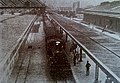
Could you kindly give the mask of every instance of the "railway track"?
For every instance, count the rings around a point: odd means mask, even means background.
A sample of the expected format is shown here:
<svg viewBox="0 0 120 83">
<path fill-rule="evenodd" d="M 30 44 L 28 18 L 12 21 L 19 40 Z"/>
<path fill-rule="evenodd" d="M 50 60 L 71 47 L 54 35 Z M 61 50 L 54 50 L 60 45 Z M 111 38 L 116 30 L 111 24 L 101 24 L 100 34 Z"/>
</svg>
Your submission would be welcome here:
<svg viewBox="0 0 120 83">
<path fill-rule="evenodd" d="M 59 66 L 61 65 L 57 65 L 57 67 L 54 66 L 54 69 L 49 68 L 48 71 L 45 69 L 47 73 L 48 78 L 49 78 L 48 82 L 44 82 L 47 83 L 76 83 L 76 82 L 72 74 L 72 71 L 71 71 L 69 63 L 67 61 L 67 64 L 63 65 Z M 39 50 L 35 51 L 35 49 L 33 52 L 31 49 L 25 58 L 23 54 L 20 59 L 20 61 L 22 57 L 22 59 L 21 64 L 18 72 L 17 75 L 16 79 L 14 83 L 20 82 L 19 81 L 21 75 L 21 71 L 23 71 L 24 69 L 25 74 L 24 72 L 24 76 L 22 80 L 22 83 L 32 83 L 32 81 L 31 82 L 27 81 L 30 80 L 29 76 L 30 77 L 32 74 L 33 76 L 34 77 L 35 74 L 36 77 L 40 76 L 39 72 L 38 73 L 35 71 L 40 71 L 39 69 L 35 69 L 34 68 L 33 64 L 35 65 L 34 62 L 33 62 L 35 57 L 34 57 L 35 55 L 33 54 Z M 38 80 L 38 82 L 34 81 L 35 82 L 33 83 L 45 83 L 41 81 L 40 82 L 37 78 L 36 80 Z M 23 70 L 22 68 L 25 66 L 25 67 Z M 35 70 L 33 71 L 32 71 L 33 69 Z M 33 77 L 33 80 L 35 79 Z M 31 79 L 32 80 L 32 77 Z"/>
<path fill-rule="evenodd" d="M 50 69 L 49 69 L 49 72 L 52 79 L 55 83 L 76 83 L 76 82 L 73 76 L 72 72 L 70 65 L 68 62 L 66 55 L 61 55 L 61 58 L 65 59 L 63 61 L 60 58 L 58 58 L 59 60 L 54 60 L 58 62 L 56 64 L 53 64 L 53 65 L 49 65 Z M 60 60 L 60 61 L 59 60 Z M 60 63 L 59 63 L 60 62 Z"/>
<path fill-rule="evenodd" d="M 61 48 L 61 46 L 63 47 L 65 44 L 65 42 L 61 38 L 62 38 L 62 36 L 58 38 L 57 36 L 56 38 L 52 38 L 54 36 L 54 33 L 55 35 L 58 36 L 58 34 L 55 33 L 58 31 L 56 30 L 56 24 L 51 21 L 48 22 L 47 21 L 45 21 L 46 23 L 45 24 L 46 26 L 44 27 L 44 30 L 46 35 L 45 37 L 47 42 L 46 41 L 47 49 L 46 50 L 47 50 L 48 67 L 49 67 L 49 73 L 52 80 L 56 83 L 75 83 L 75 82 L 70 65 L 68 62 L 66 53 L 64 52 L 64 48 Z M 50 39 L 54 39 L 54 43 L 55 41 L 59 41 L 61 44 L 59 45 L 59 49 L 58 49 L 58 46 L 56 45 L 54 46 L 53 41 L 50 41 Z M 51 44 L 53 44 L 53 45 L 50 46 L 50 43 L 48 43 L 48 42 L 51 42 Z M 50 20 L 50 18 L 48 18 L 48 20 Z M 51 29 L 53 29 L 53 31 Z M 47 38 L 49 38 L 48 40 Z M 59 40 L 61 40 L 60 42 Z M 54 48 L 53 50 L 52 48 Z M 49 52 L 48 50 L 50 50 Z M 46 16 L 49 17 L 49 16 Z M 59 39 L 59 40 L 56 40 Z M 47 20 L 47 18 L 46 19 Z M 53 47 L 51 48 L 51 47 Z M 48 24 L 49 24 L 49 25 Z M 51 38 L 50 37 L 51 37 Z M 64 44 L 63 44 L 64 43 Z M 54 46 L 54 47 L 53 46 Z M 62 49 L 62 50 L 61 50 Z"/>
<path fill-rule="evenodd" d="M 99 32 L 95 30 L 89 28 L 81 24 L 75 22 L 69 19 L 67 19 L 63 17 L 56 14 L 51 14 L 52 18 L 53 18 L 62 26 L 73 36 L 88 49 L 92 54 L 104 64 L 114 73 L 119 77 L 120 77 L 120 66 L 119 68 L 120 61 L 119 63 L 120 59 L 120 44 L 119 46 L 120 41 L 104 34 L 101 32 Z"/>
<path fill-rule="evenodd" d="M 119 58 L 120 58 L 120 55 L 116 53 L 107 47 L 103 44 L 103 42 L 98 41 L 94 38 L 91 37 L 99 36 L 99 34 L 100 33 L 95 33 L 95 30 L 92 30 L 88 28 L 86 30 L 86 27 L 72 21 L 68 19 L 63 18 L 59 16 L 60 17 L 53 16 L 57 19 L 58 18 L 60 19 L 56 21 L 59 21 L 60 24 L 68 30 L 72 32 L 72 31 L 77 32 L 75 33 L 79 36 L 78 34 L 80 33 L 80 36 L 84 36 L 84 39 L 86 37 L 93 41 L 94 42 L 100 45 L 115 55 Z M 104 43 L 114 43 L 115 41 L 119 43 L 120 41 L 117 40 L 113 38 L 109 38 L 111 39 L 102 40 L 105 41 Z M 100 34 L 102 36 L 107 38 L 107 36 L 103 36 L 103 34 Z M 81 27 L 83 28 L 78 28 Z M 69 25 L 66 25 L 67 24 Z"/>
<path fill-rule="evenodd" d="M 71 69 L 67 70 L 54 70 L 50 71 L 51 73 L 50 72 L 50 77 L 51 77 L 53 82 L 58 83 L 76 83 L 76 82 L 72 74 L 72 73 Z"/>
<path fill-rule="evenodd" d="M 54 70 L 52 67 L 50 72 L 50 68 L 48 68 L 47 57 L 44 55 L 46 55 L 44 38 L 40 38 L 40 40 L 38 40 L 43 42 L 39 42 L 38 47 L 40 43 L 41 48 L 34 48 L 34 45 L 32 50 L 31 48 L 27 50 L 24 49 L 22 50 L 26 52 L 21 53 L 21 54 L 15 67 L 10 77 L 10 82 L 8 83 L 76 83 L 72 74 L 72 72 L 70 68 L 70 66 L 68 62 L 66 57 L 64 56 L 63 56 L 66 61 L 66 65 L 64 65 L 58 64 L 56 68 L 54 65 Z M 43 35 L 43 31 L 40 27 L 41 31 L 39 34 L 41 34 L 43 37 L 44 33 Z"/>
</svg>

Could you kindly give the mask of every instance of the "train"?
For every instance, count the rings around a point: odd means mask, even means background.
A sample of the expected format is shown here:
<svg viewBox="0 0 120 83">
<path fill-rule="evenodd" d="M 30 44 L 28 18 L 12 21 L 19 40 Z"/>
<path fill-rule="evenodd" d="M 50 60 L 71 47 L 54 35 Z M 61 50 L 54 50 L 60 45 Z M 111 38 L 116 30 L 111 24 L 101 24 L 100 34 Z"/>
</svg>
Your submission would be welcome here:
<svg viewBox="0 0 120 83">
<path fill-rule="evenodd" d="M 64 50 L 65 52 L 66 44 L 66 43 L 64 39 L 62 39 L 63 35 L 63 33 L 58 30 L 58 27 L 57 29 L 53 21 L 52 23 L 52 19 L 51 21 L 48 16 L 45 16 L 44 19 L 45 21 L 44 26 L 45 38 L 46 46 L 46 50 L 48 57 L 49 66 L 53 68 L 54 69 L 53 67 L 57 66 L 58 67 L 62 66 L 63 65 L 67 63 L 65 63 L 67 60 L 68 59 L 64 57 L 66 56 Z"/>
<path fill-rule="evenodd" d="M 64 48 L 65 50 L 65 41 L 61 38 L 63 37 L 63 33 L 62 33 L 57 29 L 55 25 L 48 17 L 49 16 L 45 16 L 44 28 L 45 36 L 46 47 L 47 55 L 52 56 L 50 55 L 55 55 L 55 53 L 61 53 Z"/>
<path fill-rule="evenodd" d="M 48 59 L 48 65 L 50 68 L 50 75 L 52 74 L 53 76 L 53 73 L 55 78 L 58 76 L 65 78 L 70 74 L 71 74 L 70 65 L 68 62 L 65 50 L 66 46 L 66 43 L 64 39 L 63 38 L 63 33 L 58 30 L 58 28 L 56 28 L 56 26 L 52 20 L 48 19 L 50 17 L 45 16 L 44 19 L 45 20 L 44 23 L 45 41 L 46 43 L 46 52 Z"/>
</svg>

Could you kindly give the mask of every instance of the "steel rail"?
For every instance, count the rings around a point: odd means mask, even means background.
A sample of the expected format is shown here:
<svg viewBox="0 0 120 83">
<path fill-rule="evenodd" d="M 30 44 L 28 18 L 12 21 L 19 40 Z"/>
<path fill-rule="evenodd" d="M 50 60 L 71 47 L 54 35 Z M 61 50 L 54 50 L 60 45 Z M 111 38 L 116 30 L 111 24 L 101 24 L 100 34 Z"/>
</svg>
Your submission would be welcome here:
<svg viewBox="0 0 120 83">
<path fill-rule="evenodd" d="M 9 0 L 15 7 L 17 4 L 11 0 Z"/>
<path fill-rule="evenodd" d="M 4 6 L 6 6 L 6 4 L 0 1 L 0 3 Z"/>
<path fill-rule="evenodd" d="M 0 7 L 0 9 L 29 9 L 33 8 L 40 9 L 45 9 L 47 7 L 43 6 L 39 6 L 37 7 Z"/>
<path fill-rule="evenodd" d="M 2 2 L 7 6 L 13 7 L 11 6 L 13 5 L 9 5 L 2 0 L 0 1 Z"/>
</svg>

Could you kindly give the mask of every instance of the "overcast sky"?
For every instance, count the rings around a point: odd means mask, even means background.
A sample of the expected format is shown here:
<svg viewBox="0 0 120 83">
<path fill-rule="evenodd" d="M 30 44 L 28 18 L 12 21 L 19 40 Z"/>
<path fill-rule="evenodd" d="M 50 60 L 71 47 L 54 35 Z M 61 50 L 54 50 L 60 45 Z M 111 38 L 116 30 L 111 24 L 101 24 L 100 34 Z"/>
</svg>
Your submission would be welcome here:
<svg viewBox="0 0 120 83">
<path fill-rule="evenodd" d="M 101 2 L 108 1 L 116 1 L 114 0 L 43 0 L 46 1 L 47 5 L 49 3 L 50 4 L 54 4 L 54 6 L 59 6 L 57 7 L 62 6 L 72 6 L 73 2 L 80 1 L 80 7 L 85 7 L 89 5 L 97 5 L 101 3 Z"/>
</svg>

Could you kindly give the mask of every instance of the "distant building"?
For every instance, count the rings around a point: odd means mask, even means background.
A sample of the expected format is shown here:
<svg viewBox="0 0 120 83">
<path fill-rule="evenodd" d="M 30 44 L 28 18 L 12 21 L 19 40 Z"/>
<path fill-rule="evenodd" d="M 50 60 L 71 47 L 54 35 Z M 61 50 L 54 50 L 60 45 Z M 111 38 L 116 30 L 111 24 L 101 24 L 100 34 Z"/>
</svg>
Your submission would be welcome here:
<svg viewBox="0 0 120 83">
<path fill-rule="evenodd" d="M 74 17 L 75 15 L 75 13 L 72 9 L 72 7 L 59 7 L 58 9 L 58 13 L 68 17 Z"/>
<path fill-rule="evenodd" d="M 80 8 L 80 2 L 78 1 L 76 2 L 74 2 L 73 5 L 73 11 L 75 11 L 77 13 L 76 11 L 78 11 L 76 10 Z"/>
<path fill-rule="evenodd" d="M 113 4 L 109 5 L 101 5 L 88 9 L 87 9 L 83 12 L 81 13 L 84 13 L 84 17 L 83 21 L 89 24 L 91 23 L 92 24 L 102 27 L 106 27 L 107 25 L 107 28 L 106 29 L 117 32 L 120 32 L 120 6 L 117 6 Z"/>
<path fill-rule="evenodd" d="M 72 11 L 72 7 L 59 7 L 58 10 L 61 11 Z"/>
<path fill-rule="evenodd" d="M 83 11 L 85 10 L 82 8 L 77 8 L 76 11 L 77 14 L 79 14 Z"/>
</svg>

